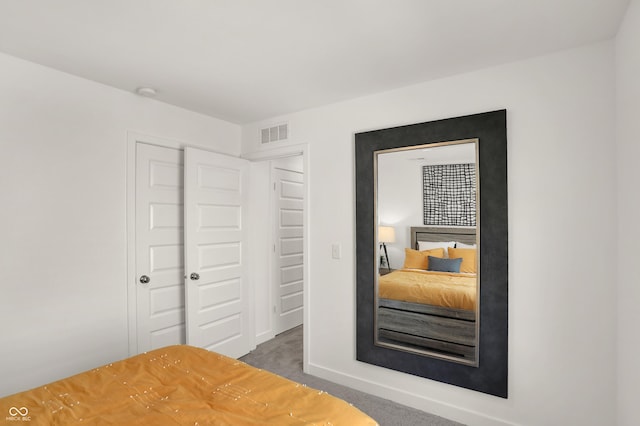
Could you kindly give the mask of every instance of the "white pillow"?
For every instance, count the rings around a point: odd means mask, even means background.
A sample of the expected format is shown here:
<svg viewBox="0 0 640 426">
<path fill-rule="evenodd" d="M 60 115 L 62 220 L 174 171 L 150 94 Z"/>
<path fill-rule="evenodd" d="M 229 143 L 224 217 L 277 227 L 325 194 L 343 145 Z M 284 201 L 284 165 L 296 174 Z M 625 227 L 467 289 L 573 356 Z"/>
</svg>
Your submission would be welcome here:
<svg viewBox="0 0 640 426">
<path fill-rule="evenodd" d="M 475 248 L 478 246 L 475 244 L 467 244 L 459 242 L 456 242 L 455 248 Z"/>
<path fill-rule="evenodd" d="M 444 248 L 444 258 L 448 258 L 448 247 L 455 248 L 455 241 L 440 242 L 418 241 L 418 250 L 421 251 L 434 249 L 439 248 Z"/>
</svg>

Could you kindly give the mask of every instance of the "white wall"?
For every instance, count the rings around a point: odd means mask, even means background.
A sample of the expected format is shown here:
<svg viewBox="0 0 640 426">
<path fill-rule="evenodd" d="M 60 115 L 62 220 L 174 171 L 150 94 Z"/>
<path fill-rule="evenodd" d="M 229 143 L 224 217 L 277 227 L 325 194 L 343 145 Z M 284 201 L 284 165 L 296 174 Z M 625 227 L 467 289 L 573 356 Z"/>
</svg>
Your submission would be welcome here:
<svg viewBox="0 0 640 426">
<path fill-rule="evenodd" d="M 616 414 L 616 321 L 615 262 L 616 226 L 615 125 L 614 44 L 602 43 L 331 105 L 243 127 L 243 153 L 262 150 L 255 136 L 259 127 L 270 122 L 290 121 L 292 142 L 310 144 L 310 293 L 307 300 L 308 369 L 311 373 L 343 383 L 468 424 L 511 424 L 534 425 L 565 424 L 595 425 L 612 424 Z M 355 361 L 355 281 L 354 132 L 494 110 L 504 108 L 508 110 L 508 144 L 510 304 L 509 325 L 509 399 L 502 399 Z M 339 260 L 331 259 L 331 243 L 342 243 L 343 257 Z"/>
<path fill-rule="evenodd" d="M 377 184 L 377 204 L 379 220 L 379 225 L 394 226 L 396 241 L 387 245 L 387 252 L 392 269 L 403 268 L 405 257 L 405 249 L 411 247 L 411 227 L 424 226 L 423 181 L 423 169 L 424 165 L 476 163 L 475 143 L 461 145 L 436 148 L 432 148 L 426 152 L 422 149 L 405 151 L 378 155 L 377 160 L 378 179 Z M 442 154 L 443 149 L 450 154 Z M 434 153 L 434 149 L 441 154 Z"/>
<path fill-rule="evenodd" d="M 128 355 L 126 249 L 126 209 L 127 131 L 133 131 L 154 136 L 178 140 L 227 154 L 238 155 L 240 151 L 240 127 L 62 73 L 5 55 L 0 55 L 0 143 L 2 148 L 0 167 L 0 396 L 42 384 Z"/>
<path fill-rule="evenodd" d="M 619 426 L 629 426 L 638 424 L 638 406 L 640 402 L 640 334 L 637 328 L 640 323 L 640 286 L 636 271 L 640 254 L 638 242 L 640 238 L 640 198 L 638 194 L 638 161 L 640 157 L 640 51 L 638 44 L 640 37 L 640 1 L 635 0 L 630 3 L 629 8 L 616 40 L 617 126 L 618 207 L 618 243 L 617 247 L 618 293 L 618 400 Z"/>
<path fill-rule="evenodd" d="M 403 268 L 405 255 L 404 248 L 411 247 L 410 226 L 422 226 L 423 189 L 422 184 L 422 163 L 394 157 L 394 154 L 385 154 L 378 157 L 378 184 L 377 189 L 379 226 L 394 226 L 396 241 L 392 243 L 386 244 L 390 264 L 393 269 Z"/>
</svg>

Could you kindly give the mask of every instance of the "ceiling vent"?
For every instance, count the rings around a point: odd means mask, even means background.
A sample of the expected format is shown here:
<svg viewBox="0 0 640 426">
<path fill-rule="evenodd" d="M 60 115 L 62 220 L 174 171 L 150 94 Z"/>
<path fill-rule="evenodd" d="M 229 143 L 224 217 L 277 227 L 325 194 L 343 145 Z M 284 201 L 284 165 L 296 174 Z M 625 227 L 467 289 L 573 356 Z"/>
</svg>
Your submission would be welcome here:
<svg viewBox="0 0 640 426">
<path fill-rule="evenodd" d="M 264 144 L 279 141 L 287 140 L 289 135 L 288 123 L 282 124 L 266 128 L 260 129 L 261 137 L 261 143 Z"/>
</svg>

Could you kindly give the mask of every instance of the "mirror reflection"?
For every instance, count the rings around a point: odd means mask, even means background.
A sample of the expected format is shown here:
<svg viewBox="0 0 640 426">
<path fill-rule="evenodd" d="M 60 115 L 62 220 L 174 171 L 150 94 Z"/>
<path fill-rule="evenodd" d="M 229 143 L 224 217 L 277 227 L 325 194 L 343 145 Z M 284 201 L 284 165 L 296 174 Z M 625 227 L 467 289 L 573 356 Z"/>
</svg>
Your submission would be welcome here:
<svg viewBox="0 0 640 426">
<path fill-rule="evenodd" d="M 474 366 L 478 366 L 479 233 L 478 139 L 470 139 L 375 152 L 376 182 L 375 188 L 376 210 L 377 272 L 375 314 L 375 344 L 396 349 L 449 360 Z"/>
</svg>

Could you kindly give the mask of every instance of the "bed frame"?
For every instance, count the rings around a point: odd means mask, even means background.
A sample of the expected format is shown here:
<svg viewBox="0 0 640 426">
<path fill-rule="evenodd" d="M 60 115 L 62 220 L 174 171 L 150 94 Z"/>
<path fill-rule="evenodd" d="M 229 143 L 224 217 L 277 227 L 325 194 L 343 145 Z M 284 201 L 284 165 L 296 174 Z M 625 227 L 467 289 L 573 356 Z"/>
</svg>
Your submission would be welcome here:
<svg viewBox="0 0 640 426">
<path fill-rule="evenodd" d="M 436 353 L 454 359 L 463 359 L 468 362 L 475 362 L 477 358 L 476 352 L 477 341 L 476 312 L 474 311 L 436 306 L 379 298 L 377 309 L 377 341 L 387 346 L 418 352 Z M 419 241 L 440 242 L 455 241 L 467 244 L 476 244 L 476 228 L 411 227 L 411 247 L 417 250 Z"/>
</svg>

